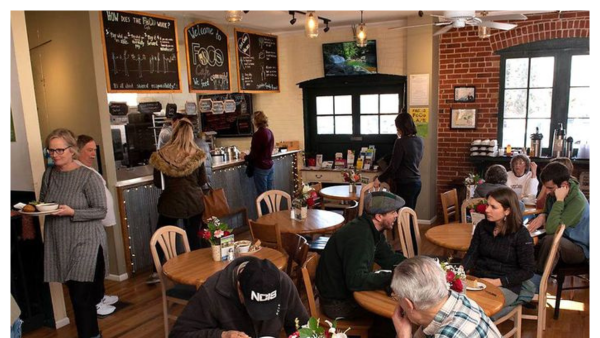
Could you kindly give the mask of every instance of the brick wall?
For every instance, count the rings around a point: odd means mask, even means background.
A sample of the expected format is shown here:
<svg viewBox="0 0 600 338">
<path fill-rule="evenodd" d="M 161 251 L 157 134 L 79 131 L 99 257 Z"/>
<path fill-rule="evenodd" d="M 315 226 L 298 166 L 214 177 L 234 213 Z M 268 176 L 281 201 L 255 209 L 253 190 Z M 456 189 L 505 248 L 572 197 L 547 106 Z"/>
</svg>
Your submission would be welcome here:
<svg viewBox="0 0 600 338">
<path fill-rule="evenodd" d="M 475 171 L 475 167 L 469 162 L 470 144 L 474 139 L 496 139 L 498 128 L 498 102 L 500 57 L 494 54 L 495 51 L 521 44 L 544 40 L 575 37 L 589 37 L 589 12 L 563 12 L 532 16 L 526 21 L 519 21 L 517 28 L 507 31 L 491 30 L 495 34 L 487 39 L 480 39 L 477 34 L 477 28 L 454 29 L 440 37 L 439 63 L 439 83 L 438 160 L 437 188 L 438 194 L 455 187 L 456 182 L 462 180 L 470 172 Z M 450 116 L 452 108 L 477 108 L 476 130 L 450 129 Z M 469 103 L 454 103 L 454 86 L 476 86 L 476 101 Z M 440 201 L 438 197 L 438 217 L 442 217 Z"/>
</svg>

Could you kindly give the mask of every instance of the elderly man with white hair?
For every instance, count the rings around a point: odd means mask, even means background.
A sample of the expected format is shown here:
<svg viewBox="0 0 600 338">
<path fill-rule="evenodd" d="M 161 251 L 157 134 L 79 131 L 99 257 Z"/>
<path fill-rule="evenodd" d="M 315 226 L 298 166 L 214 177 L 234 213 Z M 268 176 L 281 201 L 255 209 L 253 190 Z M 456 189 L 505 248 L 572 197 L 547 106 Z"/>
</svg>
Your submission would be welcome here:
<svg viewBox="0 0 600 338">
<path fill-rule="evenodd" d="M 413 337 L 502 337 L 495 325 L 479 306 L 464 295 L 451 291 L 446 283 L 446 274 L 434 259 L 423 256 L 417 256 L 404 261 L 395 268 L 394 275 L 391 286 L 399 301 L 398 305 L 392 318 L 398 338 L 412 337 L 411 322 L 421 326 Z"/>
</svg>

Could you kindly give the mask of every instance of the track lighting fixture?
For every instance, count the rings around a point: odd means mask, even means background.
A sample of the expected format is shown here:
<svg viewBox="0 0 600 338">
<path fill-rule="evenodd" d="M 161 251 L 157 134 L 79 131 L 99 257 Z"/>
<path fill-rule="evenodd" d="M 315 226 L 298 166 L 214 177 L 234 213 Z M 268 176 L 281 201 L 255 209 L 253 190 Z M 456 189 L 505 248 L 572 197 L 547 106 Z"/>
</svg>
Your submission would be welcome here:
<svg viewBox="0 0 600 338">
<path fill-rule="evenodd" d="M 326 33 L 330 30 L 329 24 L 331 21 L 330 19 L 318 16 L 316 14 L 314 11 L 309 11 L 305 12 L 301 11 L 287 11 L 292 17 L 289 24 L 294 25 L 298 19 L 295 18 L 295 14 L 301 14 L 306 16 L 305 25 L 305 32 L 306 36 L 311 38 L 318 37 L 319 20 L 322 20 L 326 27 L 322 30 Z"/>
</svg>

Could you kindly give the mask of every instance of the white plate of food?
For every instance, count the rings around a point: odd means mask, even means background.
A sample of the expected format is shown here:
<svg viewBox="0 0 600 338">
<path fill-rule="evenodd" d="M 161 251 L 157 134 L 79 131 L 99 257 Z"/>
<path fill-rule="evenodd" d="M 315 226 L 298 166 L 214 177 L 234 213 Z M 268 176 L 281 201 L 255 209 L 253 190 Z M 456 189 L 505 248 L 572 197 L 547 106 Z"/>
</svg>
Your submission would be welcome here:
<svg viewBox="0 0 600 338">
<path fill-rule="evenodd" d="M 42 211 L 28 212 L 20 210 L 18 212 L 24 215 L 39 216 L 51 214 L 57 211 L 57 210 Z"/>
<path fill-rule="evenodd" d="M 486 287 L 487 286 L 483 283 L 481 282 L 475 282 L 477 283 L 477 287 L 467 286 L 466 287 L 467 290 L 472 291 L 480 291 L 485 289 Z"/>
</svg>

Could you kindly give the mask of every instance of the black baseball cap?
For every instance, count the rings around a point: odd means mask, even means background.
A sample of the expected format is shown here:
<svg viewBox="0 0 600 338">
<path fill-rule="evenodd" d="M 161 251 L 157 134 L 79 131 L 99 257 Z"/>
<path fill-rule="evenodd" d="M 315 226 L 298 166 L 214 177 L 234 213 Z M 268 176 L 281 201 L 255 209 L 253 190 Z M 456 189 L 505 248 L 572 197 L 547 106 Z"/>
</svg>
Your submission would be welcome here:
<svg viewBox="0 0 600 338">
<path fill-rule="evenodd" d="M 238 279 L 244 299 L 245 306 L 251 318 L 258 321 L 270 320 L 279 315 L 281 299 L 280 290 L 281 278 L 279 269 L 273 263 L 266 259 L 262 260 L 258 259 L 250 259 L 240 273 Z"/>
</svg>

